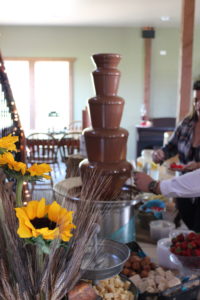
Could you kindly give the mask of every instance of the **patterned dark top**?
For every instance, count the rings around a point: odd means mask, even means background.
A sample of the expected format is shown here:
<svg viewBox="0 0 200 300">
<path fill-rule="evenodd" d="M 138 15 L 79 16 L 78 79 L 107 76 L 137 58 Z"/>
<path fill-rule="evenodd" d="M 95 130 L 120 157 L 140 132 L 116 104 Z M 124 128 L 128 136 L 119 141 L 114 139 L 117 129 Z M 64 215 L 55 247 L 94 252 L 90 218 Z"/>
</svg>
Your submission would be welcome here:
<svg viewBox="0 0 200 300">
<path fill-rule="evenodd" d="M 184 164 L 186 164 L 189 162 L 194 161 L 199 162 L 200 160 L 200 147 L 192 147 L 193 135 L 194 134 L 195 118 L 187 117 L 177 126 L 177 127 L 174 132 L 169 141 L 162 149 L 164 151 L 165 155 L 165 159 L 168 159 L 178 154 L 180 162 Z"/>
</svg>

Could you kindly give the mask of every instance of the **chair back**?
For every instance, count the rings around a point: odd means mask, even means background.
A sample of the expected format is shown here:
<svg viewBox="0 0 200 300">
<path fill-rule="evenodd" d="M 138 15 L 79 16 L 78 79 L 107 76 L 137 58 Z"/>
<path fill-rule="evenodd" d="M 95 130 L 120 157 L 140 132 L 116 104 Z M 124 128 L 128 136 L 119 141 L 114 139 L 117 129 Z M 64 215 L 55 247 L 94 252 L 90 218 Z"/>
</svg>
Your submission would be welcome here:
<svg viewBox="0 0 200 300">
<path fill-rule="evenodd" d="M 27 150 L 27 161 L 32 164 L 34 163 L 38 163 L 57 164 L 58 162 L 58 151 L 59 145 L 58 140 L 55 139 L 51 134 L 43 133 L 34 133 L 30 135 L 29 135 L 26 140 Z"/>
<path fill-rule="evenodd" d="M 69 124 L 67 127 L 67 130 L 71 132 L 81 132 L 82 130 L 82 121 L 73 121 L 70 123 Z"/>
<path fill-rule="evenodd" d="M 69 155 L 75 154 L 79 153 L 80 149 L 80 138 L 81 132 L 71 132 L 64 134 L 64 136 L 60 139 L 59 146 L 62 161 L 65 162 L 67 161 Z"/>
</svg>

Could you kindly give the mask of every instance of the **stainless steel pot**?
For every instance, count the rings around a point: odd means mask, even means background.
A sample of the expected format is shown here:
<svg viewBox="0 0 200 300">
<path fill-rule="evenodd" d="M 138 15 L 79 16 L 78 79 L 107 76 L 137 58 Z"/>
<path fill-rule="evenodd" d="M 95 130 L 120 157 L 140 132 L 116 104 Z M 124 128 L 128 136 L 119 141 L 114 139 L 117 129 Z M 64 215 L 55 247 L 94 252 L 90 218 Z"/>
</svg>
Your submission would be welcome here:
<svg viewBox="0 0 200 300">
<path fill-rule="evenodd" d="M 122 243 L 128 243 L 135 240 L 135 225 L 134 206 L 141 200 L 137 200 L 134 193 L 134 187 L 125 185 L 122 189 L 121 195 L 119 199 L 123 199 L 124 200 L 106 201 L 94 201 L 95 205 L 97 205 L 101 212 L 99 216 L 98 223 L 100 226 L 99 238 L 106 239 L 110 239 Z M 62 195 L 59 195 L 58 188 L 54 188 L 54 190 L 56 197 L 60 196 L 65 197 L 66 201 L 71 203 L 69 204 L 78 206 L 80 199 L 80 191 L 81 187 L 80 186 L 76 193 L 74 189 L 66 191 L 65 195 L 62 188 Z"/>
</svg>

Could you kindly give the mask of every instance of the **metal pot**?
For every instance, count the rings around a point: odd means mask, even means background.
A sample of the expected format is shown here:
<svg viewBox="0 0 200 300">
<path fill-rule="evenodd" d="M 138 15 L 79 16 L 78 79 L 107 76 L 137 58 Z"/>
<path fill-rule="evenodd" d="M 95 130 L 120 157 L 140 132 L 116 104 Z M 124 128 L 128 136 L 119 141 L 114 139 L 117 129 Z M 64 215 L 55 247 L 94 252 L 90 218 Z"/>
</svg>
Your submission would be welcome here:
<svg viewBox="0 0 200 300">
<path fill-rule="evenodd" d="M 135 196 L 136 191 L 133 186 L 129 185 L 122 186 L 122 192 L 117 200 L 113 201 L 94 201 L 95 205 L 97 205 L 101 212 L 99 216 L 98 223 L 100 226 L 99 238 L 106 239 L 110 239 L 122 243 L 128 243 L 135 240 L 135 225 L 134 206 L 141 200 L 137 200 Z M 65 197 L 65 200 L 72 206 L 78 206 L 78 202 L 81 201 L 80 196 L 81 186 L 71 189 L 73 190 L 67 190 L 65 194 L 62 188 L 62 195 L 58 193 L 58 187 L 55 186 L 54 190 L 56 197 L 60 196 Z"/>
</svg>

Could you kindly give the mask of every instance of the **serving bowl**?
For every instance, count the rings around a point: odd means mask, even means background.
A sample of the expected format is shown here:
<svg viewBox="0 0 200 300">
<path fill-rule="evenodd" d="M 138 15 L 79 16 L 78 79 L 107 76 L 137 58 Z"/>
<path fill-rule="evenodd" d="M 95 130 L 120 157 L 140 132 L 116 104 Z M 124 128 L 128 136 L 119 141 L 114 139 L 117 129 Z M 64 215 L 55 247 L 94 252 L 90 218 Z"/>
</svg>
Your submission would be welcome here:
<svg viewBox="0 0 200 300">
<path fill-rule="evenodd" d="M 177 269 L 179 270 L 180 276 L 184 276 L 193 275 L 200 276 L 200 257 L 196 256 L 185 256 L 177 255 L 172 253 L 171 252 L 170 257 L 171 262 L 177 265 Z"/>
</svg>

